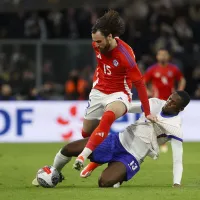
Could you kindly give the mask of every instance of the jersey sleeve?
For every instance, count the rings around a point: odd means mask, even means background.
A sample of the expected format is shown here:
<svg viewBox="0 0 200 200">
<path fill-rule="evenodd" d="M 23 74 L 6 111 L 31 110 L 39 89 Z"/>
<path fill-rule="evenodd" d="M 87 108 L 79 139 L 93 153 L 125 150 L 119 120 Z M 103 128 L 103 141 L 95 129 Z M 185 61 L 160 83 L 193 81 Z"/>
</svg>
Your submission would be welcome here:
<svg viewBox="0 0 200 200">
<path fill-rule="evenodd" d="M 180 125 L 177 125 L 180 123 L 178 119 L 177 121 L 176 119 L 175 124 L 174 126 L 170 126 L 166 127 L 166 134 L 169 139 L 174 139 L 178 141 L 183 142 L 183 133 L 181 128 Z"/>
<path fill-rule="evenodd" d="M 166 138 L 167 137 L 169 140 L 173 139 L 178 141 L 183 142 L 183 134 L 181 126 L 181 120 L 180 116 L 176 116 L 168 119 L 169 118 L 164 117 L 163 119 L 163 117 L 159 115 L 158 118 L 158 122 L 157 120 L 156 124 L 162 131 Z"/>
<path fill-rule="evenodd" d="M 138 93 L 139 98 L 142 104 L 142 107 L 144 111 L 146 117 L 147 116 L 150 114 L 150 108 L 148 99 L 146 87 L 144 81 L 142 77 L 140 80 L 133 82 L 134 85 Z"/>
<path fill-rule="evenodd" d="M 171 139 L 171 143 L 173 158 L 173 183 L 176 184 L 181 184 L 182 175 L 183 169 L 182 159 L 183 155 L 183 149 L 182 142 L 179 141 L 174 139 Z"/>
<path fill-rule="evenodd" d="M 121 60 L 122 64 L 125 68 L 127 72 L 128 77 L 129 76 L 133 83 L 138 93 L 139 98 L 142 104 L 144 110 L 145 116 L 148 116 L 150 113 L 150 109 L 149 104 L 146 87 L 144 83 L 143 77 L 139 69 L 135 60 L 135 56 L 131 48 L 125 48 L 123 45 L 119 46 L 119 50 L 121 53 Z"/>
<path fill-rule="evenodd" d="M 133 58 L 129 60 L 131 61 L 125 60 L 124 61 L 128 75 L 129 75 L 133 83 L 138 81 L 142 79 L 143 77 L 143 76 L 140 71 L 138 67 L 134 57 L 131 57 Z"/>
<path fill-rule="evenodd" d="M 162 108 L 166 101 L 158 99 L 159 98 L 150 98 L 149 101 L 151 113 L 153 110 L 160 110 Z"/>
<path fill-rule="evenodd" d="M 157 110 L 161 108 L 165 102 L 164 100 L 161 100 L 157 98 L 150 98 L 149 101 L 150 108 L 151 114 L 153 110 Z M 132 113 L 142 113 L 144 110 L 142 104 L 141 106 L 141 102 L 136 102 L 138 103 L 132 102 L 130 104 L 129 111 L 127 112 Z"/>
<path fill-rule="evenodd" d="M 145 73 L 144 76 L 145 83 L 149 83 L 147 82 L 151 81 L 153 75 L 154 69 L 153 67 L 149 67 Z"/>
<path fill-rule="evenodd" d="M 141 104 L 141 102 L 136 103 L 132 102 L 131 101 L 130 106 L 128 112 L 131 113 L 142 113 L 143 111 Z"/>
<path fill-rule="evenodd" d="M 119 48 L 122 65 L 126 68 L 127 73 L 131 79 L 133 83 L 134 82 L 135 82 L 142 79 L 143 76 L 142 75 L 139 69 L 135 60 L 135 55 L 132 49 L 127 47 L 125 48 L 124 46 L 120 45 Z"/>
</svg>

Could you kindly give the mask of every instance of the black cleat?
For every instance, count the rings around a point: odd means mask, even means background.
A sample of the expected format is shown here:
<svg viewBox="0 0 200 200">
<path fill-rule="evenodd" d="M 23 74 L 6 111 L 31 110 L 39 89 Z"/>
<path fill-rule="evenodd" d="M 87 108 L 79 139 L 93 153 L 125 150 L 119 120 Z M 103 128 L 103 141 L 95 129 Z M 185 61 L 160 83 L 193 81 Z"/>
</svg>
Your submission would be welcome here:
<svg viewBox="0 0 200 200">
<path fill-rule="evenodd" d="M 65 180 L 65 178 L 61 172 L 59 174 L 60 178 L 59 176 L 59 182 L 63 182 L 61 181 Z"/>
</svg>

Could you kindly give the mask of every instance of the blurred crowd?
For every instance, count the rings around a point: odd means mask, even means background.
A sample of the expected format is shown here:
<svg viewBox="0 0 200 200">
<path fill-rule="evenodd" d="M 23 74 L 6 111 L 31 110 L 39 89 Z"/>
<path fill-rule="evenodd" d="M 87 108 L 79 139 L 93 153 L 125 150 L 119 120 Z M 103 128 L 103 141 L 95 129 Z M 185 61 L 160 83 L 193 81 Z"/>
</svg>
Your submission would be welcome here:
<svg viewBox="0 0 200 200">
<path fill-rule="evenodd" d="M 92 86 L 93 69 L 90 65 L 76 69 L 72 69 L 69 73 L 64 76 L 65 77 L 64 81 L 60 80 L 59 75 L 56 77 L 55 72 L 58 70 L 53 66 L 53 62 L 50 60 L 45 60 L 42 65 L 42 84 L 36 87 L 36 71 L 35 62 L 26 56 L 26 54 L 20 51 L 20 48 L 14 48 L 13 52 L 9 56 L 4 53 L 0 53 L 0 84 L 1 88 L 0 93 L 0 100 L 61 100 L 65 99 L 70 100 L 84 100 L 88 98 L 88 95 Z"/>
<path fill-rule="evenodd" d="M 150 1 L 144 0 L 117 0 L 110 7 L 119 11 L 126 23 L 126 31 L 122 38 L 132 46 L 136 55 L 138 65 L 143 72 L 151 65 L 155 62 L 155 55 L 158 49 L 165 48 L 169 51 L 172 57 L 171 61 L 178 66 L 185 76 L 187 82 L 186 89 L 193 99 L 200 99 L 200 3 L 196 0 L 186 1 L 188 0 L 154 0 Z M 72 69 L 65 75 L 65 79 L 59 80 L 59 73 L 55 73 L 57 67 L 50 57 L 42 62 L 42 86 L 36 88 L 35 83 L 36 76 L 35 69 L 36 63 L 26 53 L 21 51 L 19 46 L 15 47 L 8 53 L 0 48 L 0 77 L 1 91 L 0 100 L 7 100 L 19 99 L 28 100 L 65 99 L 76 99 L 83 100 L 88 98 L 88 94 L 92 85 L 92 75 L 94 71 L 94 66 L 89 63 L 85 63 L 80 67 Z M 42 40 L 53 39 L 68 39 L 72 40 L 81 39 L 91 39 L 91 28 L 97 18 L 103 14 L 107 10 L 86 5 L 77 9 L 71 8 L 60 10 L 31 12 L 3 13 L 0 14 L 0 39 L 38 39 Z"/>
</svg>

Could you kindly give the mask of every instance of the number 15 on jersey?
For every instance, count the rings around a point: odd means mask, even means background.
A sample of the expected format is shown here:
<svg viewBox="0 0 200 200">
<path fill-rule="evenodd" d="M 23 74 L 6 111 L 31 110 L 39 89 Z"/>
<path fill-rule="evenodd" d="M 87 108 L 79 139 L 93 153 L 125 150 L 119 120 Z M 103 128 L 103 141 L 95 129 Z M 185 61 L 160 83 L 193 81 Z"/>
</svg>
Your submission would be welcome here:
<svg viewBox="0 0 200 200">
<path fill-rule="evenodd" d="M 111 67 L 108 65 L 104 64 L 104 73 L 108 75 L 111 75 Z"/>
</svg>

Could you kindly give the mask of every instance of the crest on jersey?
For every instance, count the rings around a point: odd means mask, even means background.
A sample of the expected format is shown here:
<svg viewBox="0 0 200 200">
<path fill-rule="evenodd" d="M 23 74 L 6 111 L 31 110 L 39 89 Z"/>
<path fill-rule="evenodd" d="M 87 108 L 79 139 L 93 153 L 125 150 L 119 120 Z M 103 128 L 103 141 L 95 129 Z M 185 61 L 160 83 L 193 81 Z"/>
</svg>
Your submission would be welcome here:
<svg viewBox="0 0 200 200">
<path fill-rule="evenodd" d="M 117 60 L 113 60 L 113 64 L 116 68 L 119 64 Z"/>
<path fill-rule="evenodd" d="M 97 58 L 102 59 L 101 56 L 101 54 L 99 54 L 98 53 Z"/>
</svg>

